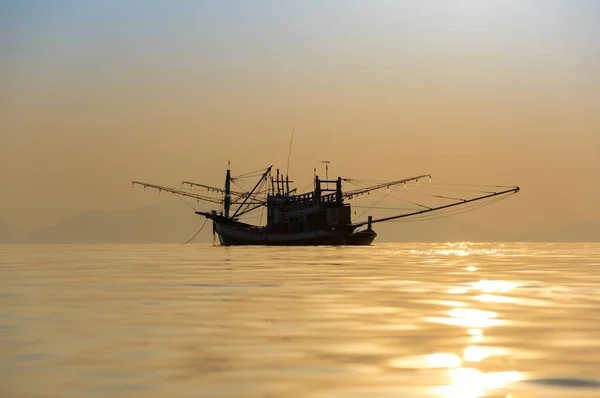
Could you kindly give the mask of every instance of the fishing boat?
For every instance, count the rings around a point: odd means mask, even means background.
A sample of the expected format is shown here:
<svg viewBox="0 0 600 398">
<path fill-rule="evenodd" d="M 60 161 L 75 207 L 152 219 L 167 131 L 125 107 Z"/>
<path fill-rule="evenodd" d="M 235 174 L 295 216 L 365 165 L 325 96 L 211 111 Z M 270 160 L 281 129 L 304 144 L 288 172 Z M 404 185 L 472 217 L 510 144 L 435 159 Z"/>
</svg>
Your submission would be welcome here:
<svg viewBox="0 0 600 398">
<path fill-rule="evenodd" d="M 453 184 L 437 185 L 425 192 L 420 188 L 420 180 L 428 180 L 431 185 L 431 174 L 425 174 L 392 181 L 372 183 L 340 177 L 330 180 L 328 176 L 328 161 L 324 161 L 326 168 L 326 178 L 321 181 L 315 169 L 311 191 L 298 192 L 296 188 L 290 189 L 291 181 L 277 170 L 273 174 L 272 167 L 232 177 L 230 166 L 226 172 L 224 188 L 216 187 L 184 180 L 180 189 L 133 180 L 131 184 L 171 193 L 181 198 L 218 204 L 220 208 L 207 211 L 194 211 L 212 222 L 213 230 L 221 245 L 370 245 L 378 235 L 373 229 L 373 224 L 413 218 L 428 219 L 431 213 L 457 214 L 457 210 L 464 211 L 480 207 L 519 192 L 519 186 L 484 186 L 477 189 Z M 376 217 L 367 213 L 382 209 L 378 204 L 385 198 L 392 196 L 412 205 L 402 208 L 382 208 L 389 211 L 396 210 L 399 214 Z M 352 201 L 367 197 L 374 196 L 376 192 L 381 192 L 381 198 L 370 204 L 359 216 L 366 216 L 364 220 L 352 220 Z M 429 203 L 399 197 L 393 193 L 399 186 L 406 190 L 409 186 L 417 189 L 416 193 L 443 202 Z M 250 190 L 233 190 L 232 184 L 243 188 L 241 181 L 251 178 L 259 179 Z M 259 211 L 261 220 L 258 224 L 244 221 L 244 217 Z M 470 191 L 470 196 L 457 197 L 439 193 L 442 189 L 464 193 Z M 354 189 L 343 191 L 344 184 L 354 185 Z M 261 225 L 266 208 L 266 225 Z"/>
</svg>

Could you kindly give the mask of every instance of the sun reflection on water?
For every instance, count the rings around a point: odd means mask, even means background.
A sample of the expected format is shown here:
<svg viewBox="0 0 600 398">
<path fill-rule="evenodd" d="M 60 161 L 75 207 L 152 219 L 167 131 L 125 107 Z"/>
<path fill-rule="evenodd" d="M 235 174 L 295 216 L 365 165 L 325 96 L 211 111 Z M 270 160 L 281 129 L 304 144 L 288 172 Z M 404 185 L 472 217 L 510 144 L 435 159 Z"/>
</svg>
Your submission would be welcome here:
<svg viewBox="0 0 600 398">
<path fill-rule="evenodd" d="M 473 298 L 476 300 L 482 302 L 503 303 L 514 303 L 515 299 L 513 298 L 501 296 L 493 295 L 487 294 L 480 295 Z"/>
<path fill-rule="evenodd" d="M 475 398 L 482 397 L 486 394 L 486 390 L 493 389 L 500 389 L 505 387 L 510 383 L 518 381 L 522 379 L 520 372 L 515 371 L 497 372 L 493 372 L 485 373 L 473 368 L 464 368 L 460 368 L 450 369 L 448 372 L 451 383 L 448 385 L 437 387 L 436 392 L 440 395 L 447 398 Z"/>
<path fill-rule="evenodd" d="M 462 357 L 455 358 L 452 366 L 447 368 L 448 380 L 447 384 L 436 388 L 435 393 L 446 398 L 477 398 L 487 396 L 488 390 L 506 388 L 508 384 L 522 379 L 521 373 L 517 371 L 491 372 L 486 373 L 471 367 L 464 367 L 464 363 L 480 363 L 493 356 L 506 356 L 508 352 L 504 348 L 478 345 L 484 342 L 484 329 L 504 324 L 506 321 L 500 319 L 497 312 L 460 306 L 456 306 L 447 312 L 447 317 L 429 317 L 427 321 L 465 327 L 473 343 L 463 350 Z M 520 283 L 496 280 L 481 280 L 446 290 L 447 294 L 467 294 L 471 292 L 480 293 L 472 298 L 479 303 L 493 303 L 497 304 L 514 303 L 515 299 L 500 294 L 509 292 L 520 285 Z M 450 361 L 451 356 L 440 357 L 440 362 Z M 465 269 L 471 271 L 476 271 L 477 267 L 471 266 Z M 501 396 L 511 396 L 502 391 Z"/>
<path fill-rule="evenodd" d="M 463 357 L 465 361 L 474 362 L 480 362 L 485 359 L 492 356 L 502 356 L 506 355 L 506 350 L 500 348 L 479 346 L 473 345 L 469 346 L 464 350 Z"/>
<path fill-rule="evenodd" d="M 489 293 L 498 292 L 505 293 L 519 286 L 520 283 L 504 281 L 494 280 L 481 280 L 477 282 L 469 283 L 472 289 L 479 290 L 485 293 Z"/>
<path fill-rule="evenodd" d="M 496 318 L 498 313 L 475 309 L 459 308 L 455 308 L 447 312 L 450 317 L 432 317 L 426 318 L 429 322 L 440 323 L 449 325 L 462 326 L 470 328 L 482 328 L 496 326 L 503 324 L 505 322 Z"/>
</svg>

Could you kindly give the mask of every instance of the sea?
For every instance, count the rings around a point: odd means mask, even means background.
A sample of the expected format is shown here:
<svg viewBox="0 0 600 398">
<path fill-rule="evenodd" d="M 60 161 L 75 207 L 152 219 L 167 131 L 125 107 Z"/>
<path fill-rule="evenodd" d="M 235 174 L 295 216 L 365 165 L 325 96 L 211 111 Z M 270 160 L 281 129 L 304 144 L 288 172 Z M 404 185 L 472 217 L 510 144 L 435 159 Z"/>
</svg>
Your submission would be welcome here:
<svg viewBox="0 0 600 398">
<path fill-rule="evenodd" d="M 207 244 L 21 245 L 0 245 L 0 397 L 30 397 L 253 397 L 376 398 L 381 397 L 512 398 L 535 397 L 600 397 L 600 243 L 377 243 L 367 247 L 224 247 Z"/>
</svg>

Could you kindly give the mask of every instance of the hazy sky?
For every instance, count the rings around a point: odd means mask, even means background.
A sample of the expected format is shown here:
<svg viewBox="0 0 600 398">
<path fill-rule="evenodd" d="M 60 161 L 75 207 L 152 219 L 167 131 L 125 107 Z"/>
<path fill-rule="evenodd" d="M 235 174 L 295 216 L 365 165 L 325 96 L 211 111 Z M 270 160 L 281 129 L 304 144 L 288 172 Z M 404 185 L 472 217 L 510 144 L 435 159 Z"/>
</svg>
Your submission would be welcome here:
<svg viewBox="0 0 600 398">
<path fill-rule="evenodd" d="M 0 1 L 0 218 L 23 228 L 46 226 L 83 211 L 129 209 L 159 200 L 158 195 L 129 187 L 132 178 L 172 186 L 185 179 L 221 185 L 229 158 L 235 174 L 274 164 L 284 170 L 292 126 L 296 128 L 290 173 L 301 188 L 308 183 L 318 160 L 331 160 L 331 175 L 369 179 L 393 179 L 430 172 L 438 182 L 520 184 L 521 194 L 468 216 L 474 220 L 522 230 L 559 226 L 583 218 L 600 219 L 600 1 L 509 0 L 327 1 L 15 1 Z"/>
</svg>

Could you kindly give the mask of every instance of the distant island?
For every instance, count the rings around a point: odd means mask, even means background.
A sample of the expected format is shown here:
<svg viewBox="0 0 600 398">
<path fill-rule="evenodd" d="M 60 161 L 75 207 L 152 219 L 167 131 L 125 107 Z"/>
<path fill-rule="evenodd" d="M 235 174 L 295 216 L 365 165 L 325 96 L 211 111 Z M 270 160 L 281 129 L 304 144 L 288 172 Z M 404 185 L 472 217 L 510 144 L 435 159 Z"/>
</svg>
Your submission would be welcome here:
<svg viewBox="0 0 600 398">
<path fill-rule="evenodd" d="M 180 243 L 189 239 L 198 231 L 204 220 L 180 202 L 162 202 L 129 211 L 90 211 L 68 218 L 53 226 L 27 232 L 0 219 L 0 244 L 23 243 L 49 244 L 72 243 Z M 496 231 L 486 226 L 465 222 L 458 217 L 437 220 L 386 225 L 378 230 L 382 242 L 397 242 L 494 241 L 561 242 L 600 242 L 600 220 L 581 220 L 555 230 L 547 231 Z M 194 242 L 212 243 L 212 229 L 208 224 Z"/>
</svg>

